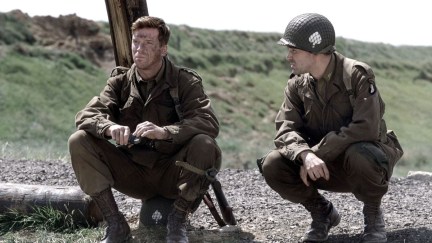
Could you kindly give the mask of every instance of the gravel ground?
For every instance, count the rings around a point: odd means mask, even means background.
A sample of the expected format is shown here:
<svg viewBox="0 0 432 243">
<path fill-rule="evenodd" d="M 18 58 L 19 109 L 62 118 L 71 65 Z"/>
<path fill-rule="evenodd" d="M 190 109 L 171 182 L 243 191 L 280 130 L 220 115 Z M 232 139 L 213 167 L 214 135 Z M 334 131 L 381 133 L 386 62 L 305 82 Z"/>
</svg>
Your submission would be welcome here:
<svg viewBox="0 0 432 243">
<path fill-rule="evenodd" d="M 267 186 L 259 172 L 255 169 L 247 170 L 224 169 L 219 173 L 218 177 L 221 182 L 228 201 L 232 207 L 238 223 L 236 227 L 219 227 L 203 203 L 190 218 L 190 227 L 188 233 L 191 242 L 297 242 L 310 223 L 310 216 L 300 205 L 291 203 L 283 200 Z M 432 195 L 432 179 L 419 180 L 407 178 L 392 178 L 389 190 L 383 200 L 383 207 L 388 235 L 388 242 L 432 242 L 432 209 L 431 205 Z M 0 159 L 0 183 L 12 183 L 38 185 L 77 186 L 73 172 L 69 163 L 60 161 L 36 161 Z M 331 193 L 323 192 L 326 197 L 331 200 L 342 216 L 341 224 L 331 230 L 328 242 L 357 242 L 363 229 L 362 205 L 350 194 Z M 131 226 L 133 235 L 133 242 L 163 242 L 165 231 L 162 227 L 139 227 L 139 221 L 140 201 L 126 196 L 115 191 L 115 196 L 121 210 L 126 216 Z"/>
</svg>

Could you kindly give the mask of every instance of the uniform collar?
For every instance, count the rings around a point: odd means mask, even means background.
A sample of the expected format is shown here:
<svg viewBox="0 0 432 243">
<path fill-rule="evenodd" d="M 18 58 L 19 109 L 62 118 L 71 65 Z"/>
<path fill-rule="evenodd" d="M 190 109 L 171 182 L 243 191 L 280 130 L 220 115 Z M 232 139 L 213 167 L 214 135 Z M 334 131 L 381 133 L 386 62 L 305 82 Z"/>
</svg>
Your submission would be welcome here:
<svg viewBox="0 0 432 243">
<path fill-rule="evenodd" d="M 155 77 L 155 78 L 149 80 L 145 80 L 139 75 L 137 67 L 135 70 L 135 76 L 138 82 L 142 82 L 155 81 L 157 83 L 161 80 L 165 69 L 165 58 L 163 58 L 162 63 L 162 65 L 160 69 Z"/>
<path fill-rule="evenodd" d="M 332 77 L 334 73 L 336 64 L 335 63 L 335 58 L 333 54 L 331 54 L 331 58 L 329 63 L 321 79 L 327 83 L 329 82 L 329 81 Z"/>
</svg>

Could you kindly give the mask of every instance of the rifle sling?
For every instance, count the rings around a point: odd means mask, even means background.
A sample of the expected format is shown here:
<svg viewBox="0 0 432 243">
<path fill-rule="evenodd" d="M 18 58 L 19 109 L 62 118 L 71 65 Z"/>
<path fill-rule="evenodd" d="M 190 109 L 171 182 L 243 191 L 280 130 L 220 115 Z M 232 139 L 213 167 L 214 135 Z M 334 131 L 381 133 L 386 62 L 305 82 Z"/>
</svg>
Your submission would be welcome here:
<svg viewBox="0 0 432 243">
<path fill-rule="evenodd" d="M 226 226 L 226 224 L 222 218 L 220 216 L 213 202 L 209 193 L 207 191 L 206 193 L 203 198 L 203 199 L 205 203 L 208 207 L 210 211 L 214 218 L 217 222 L 220 227 Z"/>
<path fill-rule="evenodd" d="M 178 166 L 182 167 L 187 170 L 199 175 L 204 176 L 212 183 L 216 180 L 216 176 L 217 172 L 214 168 L 207 170 L 206 171 L 198 168 L 186 162 L 182 161 L 177 161 L 174 163 Z"/>
</svg>

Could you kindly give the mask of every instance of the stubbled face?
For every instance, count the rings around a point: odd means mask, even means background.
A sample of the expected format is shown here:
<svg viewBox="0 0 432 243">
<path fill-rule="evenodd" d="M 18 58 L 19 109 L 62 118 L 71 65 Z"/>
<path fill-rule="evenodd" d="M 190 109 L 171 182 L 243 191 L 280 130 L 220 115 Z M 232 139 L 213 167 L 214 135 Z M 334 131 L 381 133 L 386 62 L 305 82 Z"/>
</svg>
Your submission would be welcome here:
<svg viewBox="0 0 432 243">
<path fill-rule="evenodd" d="M 290 47 L 288 47 L 287 61 L 289 62 L 293 73 L 297 75 L 301 74 L 308 73 L 310 72 L 314 64 L 314 60 L 313 56 L 315 55 L 309 52 L 294 48 Z"/>
<path fill-rule="evenodd" d="M 134 63 L 136 64 L 137 68 L 146 71 L 153 71 L 158 70 L 161 64 L 162 59 L 167 53 L 167 45 L 161 45 L 158 39 L 159 31 L 154 28 L 142 28 L 144 29 L 139 29 L 133 32 L 132 37 L 132 42 L 131 46 Z"/>
</svg>

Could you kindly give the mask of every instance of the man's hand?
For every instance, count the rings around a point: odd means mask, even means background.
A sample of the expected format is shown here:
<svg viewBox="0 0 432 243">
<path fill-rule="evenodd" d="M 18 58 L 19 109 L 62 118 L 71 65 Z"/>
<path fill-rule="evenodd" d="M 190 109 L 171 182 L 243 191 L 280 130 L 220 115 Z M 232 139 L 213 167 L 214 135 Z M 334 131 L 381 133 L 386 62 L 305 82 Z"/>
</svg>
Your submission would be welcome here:
<svg viewBox="0 0 432 243">
<path fill-rule="evenodd" d="M 106 136 L 110 136 L 113 140 L 115 140 L 117 144 L 122 145 L 127 145 L 128 143 L 128 139 L 130 135 L 130 131 L 129 127 L 125 126 L 117 125 L 113 125 L 106 129 L 105 134 Z"/>
<path fill-rule="evenodd" d="M 330 177 L 328 169 L 325 163 L 318 157 L 313 153 L 309 151 L 305 151 L 300 154 L 301 158 L 303 162 L 303 166 L 300 167 L 300 176 L 305 185 L 307 186 L 311 185 L 310 184 L 308 180 L 308 177 L 314 181 L 315 181 L 320 178 L 324 178 L 325 180 L 329 180 Z"/>
<path fill-rule="evenodd" d="M 171 135 L 167 130 L 162 127 L 160 127 L 150 122 L 146 121 L 137 125 L 136 129 L 133 135 L 137 137 L 145 137 L 151 139 L 164 140 L 169 139 Z"/>
</svg>

